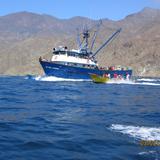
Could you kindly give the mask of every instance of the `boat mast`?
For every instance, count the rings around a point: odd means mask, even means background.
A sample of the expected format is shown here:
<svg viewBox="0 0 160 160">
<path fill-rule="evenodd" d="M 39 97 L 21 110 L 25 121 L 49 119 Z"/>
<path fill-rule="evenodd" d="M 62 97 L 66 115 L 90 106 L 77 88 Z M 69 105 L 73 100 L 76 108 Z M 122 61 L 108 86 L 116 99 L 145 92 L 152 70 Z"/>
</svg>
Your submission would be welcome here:
<svg viewBox="0 0 160 160">
<path fill-rule="evenodd" d="M 84 45 L 83 50 L 87 53 L 89 48 L 88 47 L 89 41 L 88 40 L 90 36 L 89 30 L 86 25 L 83 32 L 83 38 L 85 42 L 84 41 Z"/>
<path fill-rule="evenodd" d="M 81 48 L 80 35 L 78 27 L 77 30 L 77 40 L 78 48 L 80 49 Z"/>
<path fill-rule="evenodd" d="M 85 26 L 82 33 L 79 33 L 79 30 L 77 30 L 78 34 L 77 32 L 77 40 L 79 48 L 81 53 L 86 54 L 84 55 L 91 57 L 89 58 L 94 58 L 97 54 L 102 49 L 106 46 L 121 32 L 121 28 L 119 29 L 115 32 L 100 46 L 94 53 L 92 52 L 94 45 L 97 35 L 97 34 L 102 23 L 101 19 L 97 25 L 95 25 L 89 29 L 88 30 L 87 26 Z M 89 45 L 90 32 L 93 31 L 94 28 L 96 28 L 92 37 L 91 47 L 90 48 L 88 47 Z M 83 35 L 82 38 L 82 40 L 80 40 L 80 36 L 81 34 Z"/>
<path fill-rule="evenodd" d="M 100 27 L 102 24 L 102 20 L 100 20 L 98 24 L 96 26 L 96 31 L 94 33 L 92 40 L 90 51 L 92 52 L 96 38 L 97 38 L 97 35 L 99 31 Z"/>
<path fill-rule="evenodd" d="M 87 26 L 85 26 L 82 33 L 83 37 L 83 39 L 80 44 L 79 46 L 81 47 L 79 47 L 81 51 L 85 52 L 91 55 L 92 53 L 93 48 L 97 35 L 97 34 L 102 23 L 101 19 L 100 22 L 89 29 L 88 30 Z M 90 48 L 88 47 L 89 45 L 90 32 L 93 31 L 94 28 L 96 28 L 95 32 L 94 30 L 94 35 L 92 37 L 91 47 Z M 79 36 L 81 35 L 79 34 L 78 34 Z M 82 46 L 83 43 L 83 48 Z M 79 37 L 78 39 L 80 39 Z"/>
</svg>

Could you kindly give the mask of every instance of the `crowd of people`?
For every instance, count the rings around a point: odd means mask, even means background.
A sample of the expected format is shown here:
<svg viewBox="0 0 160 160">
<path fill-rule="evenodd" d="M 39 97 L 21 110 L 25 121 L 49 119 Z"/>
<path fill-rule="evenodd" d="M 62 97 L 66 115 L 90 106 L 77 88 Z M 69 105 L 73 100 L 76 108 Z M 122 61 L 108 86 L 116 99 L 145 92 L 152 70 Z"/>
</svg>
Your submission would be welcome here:
<svg viewBox="0 0 160 160">
<path fill-rule="evenodd" d="M 125 76 L 119 75 L 116 73 L 113 74 L 113 77 L 110 77 L 112 76 L 108 73 L 104 73 L 106 74 L 102 74 L 104 75 L 102 76 L 110 79 L 121 80 L 125 80 L 123 79 L 128 80 L 130 79 L 130 76 L 127 72 Z"/>
</svg>

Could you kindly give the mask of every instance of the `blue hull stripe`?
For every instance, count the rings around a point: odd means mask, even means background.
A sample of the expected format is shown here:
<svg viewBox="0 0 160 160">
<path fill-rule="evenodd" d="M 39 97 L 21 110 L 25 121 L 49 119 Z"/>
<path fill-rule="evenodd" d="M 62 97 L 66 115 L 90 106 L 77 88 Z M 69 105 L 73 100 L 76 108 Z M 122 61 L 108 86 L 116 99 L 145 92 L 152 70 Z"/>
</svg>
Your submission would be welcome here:
<svg viewBox="0 0 160 160">
<path fill-rule="evenodd" d="M 62 78 L 79 79 L 90 79 L 89 73 L 90 74 L 95 74 L 102 75 L 107 73 L 108 75 L 109 73 L 112 79 L 114 76 L 114 74 L 120 75 L 125 78 L 127 74 L 128 73 L 131 77 L 132 73 L 132 70 L 106 70 L 94 69 L 84 68 L 69 66 L 58 64 L 50 62 L 44 61 L 40 61 L 40 65 L 41 64 L 46 75 L 50 76 L 54 76 Z"/>
</svg>

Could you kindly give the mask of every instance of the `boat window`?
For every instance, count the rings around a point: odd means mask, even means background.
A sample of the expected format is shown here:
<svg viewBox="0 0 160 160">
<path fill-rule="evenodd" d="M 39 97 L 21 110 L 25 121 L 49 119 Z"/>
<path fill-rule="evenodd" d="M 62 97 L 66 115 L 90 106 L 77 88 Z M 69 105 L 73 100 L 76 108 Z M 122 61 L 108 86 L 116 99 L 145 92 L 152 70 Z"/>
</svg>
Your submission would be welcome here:
<svg viewBox="0 0 160 160">
<path fill-rule="evenodd" d="M 65 55 L 66 53 L 66 51 L 57 51 L 53 52 L 55 55 Z"/>
<path fill-rule="evenodd" d="M 59 55 L 59 53 L 60 52 L 57 51 L 53 52 L 55 55 Z"/>
<path fill-rule="evenodd" d="M 64 51 L 59 51 L 59 55 L 63 55 L 67 53 Z"/>
<path fill-rule="evenodd" d="M 73 52 L 69 51 L 71 52 L 67 52 L 68 56 L 76 56 L 76 52 Z"/>
</svg>

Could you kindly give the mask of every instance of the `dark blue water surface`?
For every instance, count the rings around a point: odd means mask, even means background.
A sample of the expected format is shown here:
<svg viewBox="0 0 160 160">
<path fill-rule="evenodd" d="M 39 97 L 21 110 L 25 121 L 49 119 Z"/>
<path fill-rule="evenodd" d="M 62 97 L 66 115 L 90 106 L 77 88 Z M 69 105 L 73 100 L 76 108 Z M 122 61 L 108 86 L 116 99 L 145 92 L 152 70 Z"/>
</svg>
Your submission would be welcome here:
<svg viewBox="0 0 160 160">
<path fill-rule="evenodd" d="M 152 147 L 144 147 L 140 146 L 140 140 L 151 138 L 155 140 L 160 140 L 160 79 L 150 79 L 146 80 L 142 79 L 134 84 L 127 83 L 125 84 L 95 84 L 91 82 L 57 81 L 38 81 L 24 77 L 1 77 L 0 80 L 0 160 L 156 160 L 160 160 L 160 146 Z"/>
</svg>

